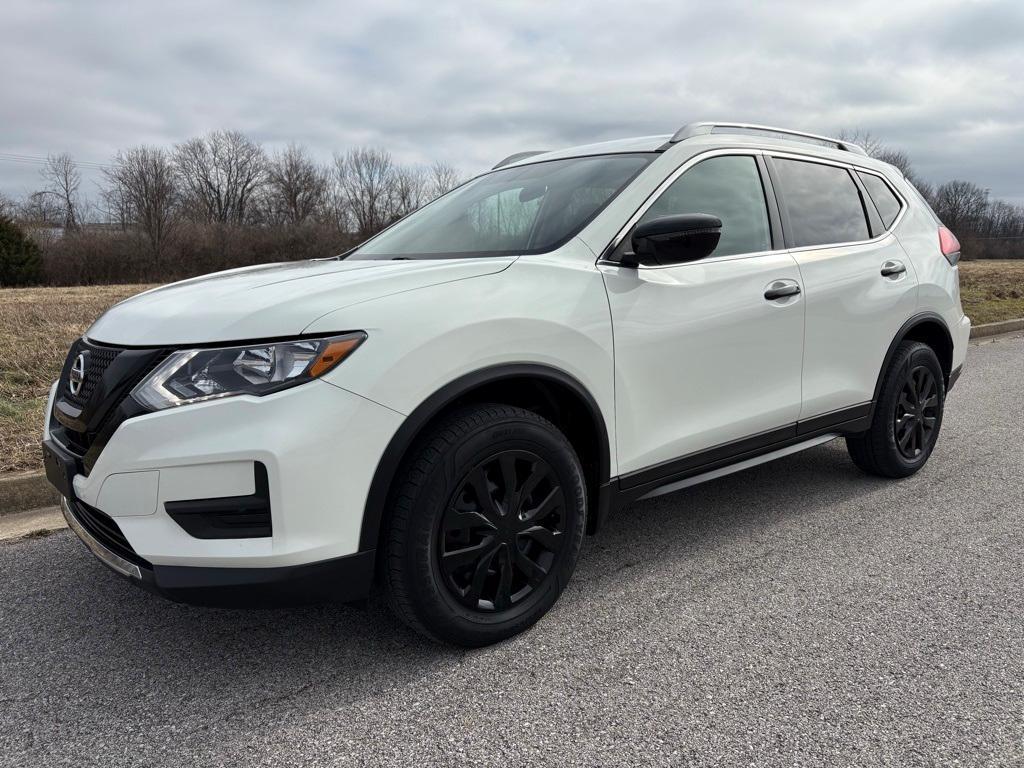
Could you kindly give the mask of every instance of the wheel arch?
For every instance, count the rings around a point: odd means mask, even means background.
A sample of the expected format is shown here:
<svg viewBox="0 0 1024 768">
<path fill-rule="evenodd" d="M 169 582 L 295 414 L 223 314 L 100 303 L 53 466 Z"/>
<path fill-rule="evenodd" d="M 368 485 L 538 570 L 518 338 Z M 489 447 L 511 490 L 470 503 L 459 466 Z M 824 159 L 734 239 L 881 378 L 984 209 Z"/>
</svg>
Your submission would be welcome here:
<svg viewBox="0 0 1024 768">
<path fill-rule="evenodd" d="M 954 350 L 952 336 L 944 319 L 935 312 L 924 312 L 916 315 L 907 320 L 894 337 L 887 350 L 877 378 L 872 401 L 872 411 L 879 398 L 884 377 L 898 346 L 904 341 L 910 340 L 925 343 L 935 351 L 942 368 L 944 381 L 947 387 L 952 370 L 953 350 Z"/>
<path fill-rule="evenodd" d="M 528 408 L 548 418 L 566 434 L 580 458 L 587 476 L 588 504 L 587 532 L 595 533 L 607 504 L 607 489 L 610 473 L 610 444 L 605 420 L 598 404 L 587 388 L 572 375 L 549 365 L 525 363 L 499 365 L 477 370 L 453 380 L 428 397 L 412 411 L 392 437 L 380 459 L 371 482 L 363 514 L 358 551 L 368 551 L 378 548 L 386 517 L 388 501 L 393 482 L 410 450 L 428 427 L 456 407 L 479 402 L 501 402 Z"/>
</svg>

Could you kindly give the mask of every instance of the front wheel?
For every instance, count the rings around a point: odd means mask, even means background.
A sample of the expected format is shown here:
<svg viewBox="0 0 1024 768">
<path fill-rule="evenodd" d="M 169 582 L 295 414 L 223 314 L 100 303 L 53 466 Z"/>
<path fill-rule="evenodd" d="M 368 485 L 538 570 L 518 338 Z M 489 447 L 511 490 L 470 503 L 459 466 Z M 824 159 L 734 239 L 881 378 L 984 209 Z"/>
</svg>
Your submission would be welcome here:
<svg viewBox="0 0 1024 768">
<path fill-rule="evenodd" d="M 427 637 L 466 646 L 482 646 L 505 639 L 529 627 L 548 611 L 567 584 L 575 566 L 585 529 L 586 501 L 584 478 L 578 457 L 567 439 L 554 425 L 533 412 L 507 405 L 478 405 L 454 413 L 418 443 L 405 467 L 393 500 L 386 542 L 384 583 L 391 607 L 402 620 Z"/>
<path fill-rule="evenodd" d="M 883 477 L 900 478 L 914 474 L 926 463 L 937 441 L 942 421 L 946 389 L 942 368 L 932 348 L 920 342 L 906 341 L 897 347 L 884 378 L 869 430 L 864 433 L 846 438 L 849 453 L 855 464 L 866 472 Z"/>
</svg>

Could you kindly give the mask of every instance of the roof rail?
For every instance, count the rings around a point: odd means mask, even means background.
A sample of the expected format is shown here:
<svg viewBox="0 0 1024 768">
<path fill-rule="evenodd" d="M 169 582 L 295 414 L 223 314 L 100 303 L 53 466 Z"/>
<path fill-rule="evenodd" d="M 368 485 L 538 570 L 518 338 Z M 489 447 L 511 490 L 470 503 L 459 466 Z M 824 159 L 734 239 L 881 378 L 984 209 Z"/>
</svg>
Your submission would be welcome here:
<svg viewBox="0 0 1024 768">
<path fill-rule="evenodd" d="M 515 162 L 534 156 L 548 152 L 550 150 L 542 150 L 540 151 L 530 151 L 515 153 L 503 159 L 493 166 L 491 170 L 495 170 Z"/>
<path fill-rule="evenodd" d="M 737 133 L 746 133 L 774 138 L 802 140 L 806 142 L 816 143 L 842 150 L 866 156 L 867 154 L 863 148 L 851 142 L 830 137 L 789 129 L 754 124 L 727 122 L 697 122 L 687 124 L 678 130 L 669 141 L 670 144 L 679 142 L 695 136 L 706 135 L 716 132 Z M 715 131 L 720 128 L 729 130 L 721 131 Z"/>
</svg>

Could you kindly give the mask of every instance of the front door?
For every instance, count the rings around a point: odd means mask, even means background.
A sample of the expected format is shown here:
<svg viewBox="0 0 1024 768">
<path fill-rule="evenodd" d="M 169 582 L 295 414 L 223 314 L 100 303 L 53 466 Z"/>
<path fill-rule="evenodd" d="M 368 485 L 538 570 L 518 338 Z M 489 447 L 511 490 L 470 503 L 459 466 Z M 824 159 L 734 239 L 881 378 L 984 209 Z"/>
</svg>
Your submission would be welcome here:
<svg viewBox="0 0 1024 768">
<path fill-rule="evenodd" d="M 670 214 L 708 213 L 723 221 L 722 236 L 716 251 L 700 261 L 665 267 L 625 267 L 601 264 L 611 308 L 614 338 L 617 452 L 621 475 L 660 466 L 670 475 L 674 460 L 796 423 L 800 410 L 804 308 L 798 265 L 786 251 L 774 251 L 765 192 L 755 156 L 725 153 L 692 163 L 647 209 L 637 223 Z M 628 248 L 629 233 L 619 248 Z"/>
</svg>

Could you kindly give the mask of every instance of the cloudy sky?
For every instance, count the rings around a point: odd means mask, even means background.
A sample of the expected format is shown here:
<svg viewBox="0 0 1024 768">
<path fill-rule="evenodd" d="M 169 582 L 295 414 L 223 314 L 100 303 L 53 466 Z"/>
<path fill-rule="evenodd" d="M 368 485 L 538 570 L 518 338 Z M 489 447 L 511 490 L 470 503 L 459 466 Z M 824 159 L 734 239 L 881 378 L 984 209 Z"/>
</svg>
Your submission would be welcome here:
<svg viewBox="0 0 1024 768">
<path fill-rule="evenodd" d="M 323 158 L 357 144 L 381 145 L 405 162 L 451 161 L 466 172 L 481 170 L 509 153 L 633 135 L 671 133 L 683 122 L 704 119 L 738 120 L 797 127 L 823 134 L 859 127 L 910 153 L 921 175 L 936 182 L 964 177 L 990 188 L 993 194 L 1024 204 L 1024 3 L 927 0 L 756 3 L 622 0 L 518 2 L 391 0 L 368 2 L 133 2 L 4 0 L 0 53 L 0 157 L 69 152 L 80 161 L 103 164 L 116 149 L 144 143 L 168 145 L 216 128 L 242 129 L 272 149 L 295 140 Z M 39 165 L 0 159 L 0 190 L 16 196 L 38 186 Z"/>
</svg>

